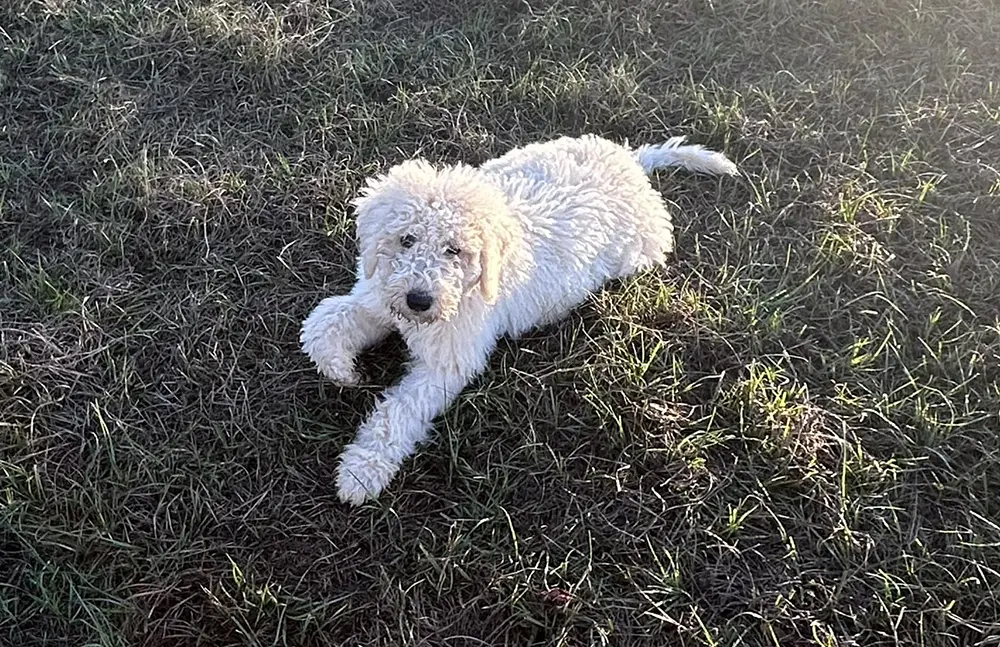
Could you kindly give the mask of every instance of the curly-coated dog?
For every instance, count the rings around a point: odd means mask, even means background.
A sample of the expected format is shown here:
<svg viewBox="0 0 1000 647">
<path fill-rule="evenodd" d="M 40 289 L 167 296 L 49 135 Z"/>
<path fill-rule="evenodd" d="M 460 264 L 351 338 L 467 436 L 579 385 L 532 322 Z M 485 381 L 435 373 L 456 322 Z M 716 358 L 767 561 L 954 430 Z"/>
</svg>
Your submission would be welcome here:
<svg viewBox="0 0 1000 647">
<path fill-rule="evenodd" d="M 422 160 L 405 161 L 370 182 L 355 201 L 360 259 L 357 282 L 350 294 L 323 299 L 304 322 L 301 335 L 302 348 L 325 376 L 342 385 L 356 384 L 355 356 L 393 331 L 399 329 L 413 357 L 409 372 L 386 393 L 342 455 L 338 473 L 339 499 L 356 505 L 377 495 L 387 486 L 403 462 L 428 435 L 433 421 L 484 368 L 500 336 L 516 337 L 534 327 L 559 320 L 607 281 L 662 264 L 675 245 L 670 214 L 646 176 L 657 168 L 676 166 L 711 174 L 735 174 L 736 166 L 722 154 L 684 143 L 682 137 L 632 150 L 593 135 L 527 145 L 475 168 L 460 164 L 439 169 Z"/>
</svg>

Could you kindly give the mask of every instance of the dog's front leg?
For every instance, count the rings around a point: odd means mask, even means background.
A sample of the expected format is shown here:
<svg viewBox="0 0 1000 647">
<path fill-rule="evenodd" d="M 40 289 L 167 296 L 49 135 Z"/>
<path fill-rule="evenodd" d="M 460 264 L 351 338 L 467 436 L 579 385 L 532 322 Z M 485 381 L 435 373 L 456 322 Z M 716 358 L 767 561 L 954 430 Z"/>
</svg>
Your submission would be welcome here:
<svg viewBox="0 0 1000 647">
<path fill-rule="evenodd" d="M 388 335 L 392 324 L 377 314 L 377 307 L 364 282 L 358 282 L 350 294 L 330 297 L 322 300 L 303 323 L 300 338 L 303 351 L 311 358 L 320 372 L 338 384 L 347 385 L 357 384 L 359 380 L 355 367 L 355 359 L 362 350 L 376 343 Z"/>
<path fill-rule="evenodd" d="M 438 357 L 417 360 L 408 374 L 396 385 L 387 390 L 383 399 L 369 418 L 359 429 L 355 442 L 345 448 L 338 471 L 338 493 L 341 500 L 356 505 L 368 498 L 374 498 L 388 485 L 404 460 L 413 454 L 418 444 L 427 438 L 434 419 L 448 407 L 471 380 L 484 369 L 495 340 L 491 340 L 458 361 Z"/>
</svg>

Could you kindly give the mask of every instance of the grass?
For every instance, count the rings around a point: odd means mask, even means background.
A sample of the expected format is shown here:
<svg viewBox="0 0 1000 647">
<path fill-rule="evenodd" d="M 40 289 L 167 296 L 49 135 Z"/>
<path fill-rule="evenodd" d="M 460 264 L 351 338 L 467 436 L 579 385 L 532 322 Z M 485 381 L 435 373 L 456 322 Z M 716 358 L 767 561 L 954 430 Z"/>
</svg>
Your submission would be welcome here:
<svg viewBox="0 0 1000 647">
<path fill-rule="evenodd" d="M 502 2 L 314 0 L 8 0 L 0 12 L 0 644 L 24 647 L 75 645 L 456 645 L 983 646 L 1000 644 L 1000 84 L 1000 8 L 990 0 L 679 0 Z M 439 422 L 437 435 L 377 502 L 355 510 L 337 503 L 333 485 L 336 457 L 382 388 L 399 374 L 400 344 L 392 341 L 366 357 L 367 388 L 342 391 L 320 380 L 297 349 L 298 324 L 321 297 L 349 287 L 354 247 L 347 201 L 367 176 L 411 155 L 477 163 L 525 142 L 584 131 L 642 143 L 680 134 L 729 152 L 746 174 L 734 182 L 666 173 L 655 180 L 675 209 L 680 248 L 670 269 L 608 287 L 566 321 L 500 347 L 488 371 Z"/>
</svg>

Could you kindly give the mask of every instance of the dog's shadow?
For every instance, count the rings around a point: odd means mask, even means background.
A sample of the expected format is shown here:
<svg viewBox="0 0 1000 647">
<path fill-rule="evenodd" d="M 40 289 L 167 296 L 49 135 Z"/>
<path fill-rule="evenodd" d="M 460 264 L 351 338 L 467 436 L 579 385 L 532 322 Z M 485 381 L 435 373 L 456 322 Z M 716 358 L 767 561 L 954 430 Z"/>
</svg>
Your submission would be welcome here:
<svg viewBox="0 0 1000 647">
<path fill-rule="evenodd" d="M 366 387 L 381 390 L 398 382 L 407 372 L 410 359 L 410 354 L 402 337 L 399 333 L 394 331 L 383 340 L 362 352 L 357 359 L 357 367 L 361 375 L 362 384 Z"/>
</svg>

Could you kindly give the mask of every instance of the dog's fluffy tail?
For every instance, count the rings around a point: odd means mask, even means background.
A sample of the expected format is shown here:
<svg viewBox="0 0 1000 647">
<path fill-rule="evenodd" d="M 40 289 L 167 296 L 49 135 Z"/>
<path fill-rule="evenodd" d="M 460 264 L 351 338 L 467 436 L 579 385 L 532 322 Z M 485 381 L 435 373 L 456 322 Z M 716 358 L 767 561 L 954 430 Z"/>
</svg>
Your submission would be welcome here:
<svg viewBox="0 0 1000 647">
<path fill-rule="evenodd" d="M 655 145 L 644 145 L 637 148 L 633 153 L 634 157 L 648 175 L 658 168 L 677 166 L 682 167 L 690 171 L 715 175 L 735 175 L 737 171 L 737 166 L 722 153 L 709 150 L 700 145 L 683 145 L 685 137 L 673 137 L 664 143 Z"/>
</svg>

